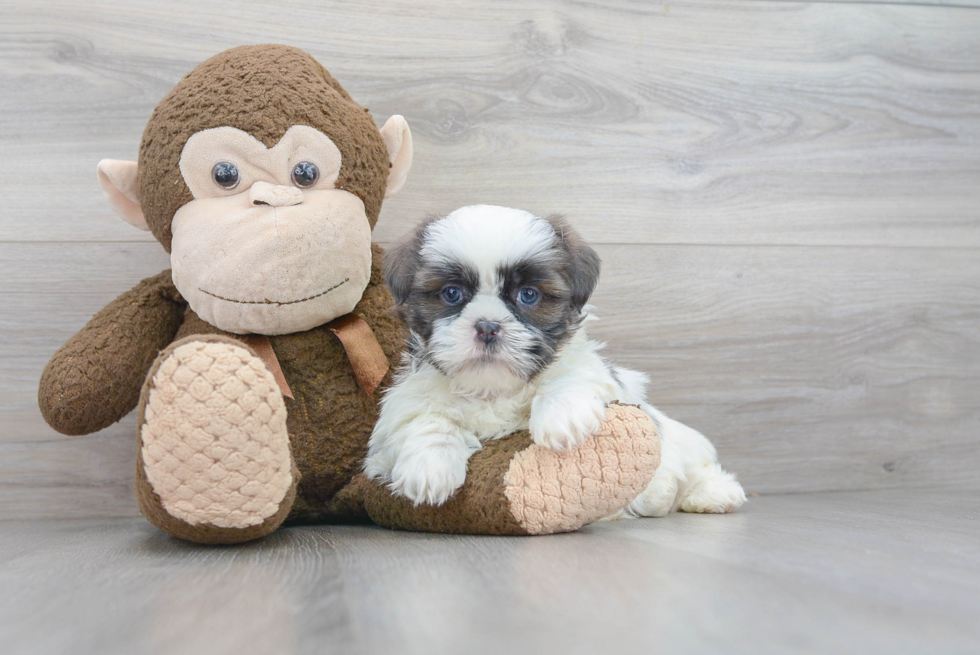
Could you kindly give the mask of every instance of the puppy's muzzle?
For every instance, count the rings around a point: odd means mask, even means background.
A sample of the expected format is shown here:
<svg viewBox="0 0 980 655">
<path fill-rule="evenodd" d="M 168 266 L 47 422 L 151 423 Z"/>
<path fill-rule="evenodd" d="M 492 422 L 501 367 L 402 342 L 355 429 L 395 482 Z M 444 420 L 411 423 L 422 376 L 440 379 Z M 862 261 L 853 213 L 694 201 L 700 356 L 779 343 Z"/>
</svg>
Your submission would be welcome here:
<svg viewBox="0 0 980 655">
<path fill-rule="evenodd" d="M 486 344 L 489 344 L 495 340 L 500 331 L 500 323 L 483 320 L 479 320 L 475 325 L 477 336 L 480 340 Z"/>
</svg>

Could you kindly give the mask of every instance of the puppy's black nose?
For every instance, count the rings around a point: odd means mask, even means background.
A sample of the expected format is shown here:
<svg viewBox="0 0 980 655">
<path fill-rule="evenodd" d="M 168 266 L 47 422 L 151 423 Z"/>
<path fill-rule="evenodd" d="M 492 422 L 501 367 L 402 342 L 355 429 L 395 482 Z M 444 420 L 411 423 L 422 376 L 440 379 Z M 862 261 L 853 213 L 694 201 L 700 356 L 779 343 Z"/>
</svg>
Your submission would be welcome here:
<svg viewBox="0 0 980 655">
<path fill-rule="evenodd" d="M 476 323 L 475 326 L 478 338 L 482 341 L 488 344 L 494 340 L 499 332 L 500 328 L 500 323 L 481 320 Z"/>
</svg>

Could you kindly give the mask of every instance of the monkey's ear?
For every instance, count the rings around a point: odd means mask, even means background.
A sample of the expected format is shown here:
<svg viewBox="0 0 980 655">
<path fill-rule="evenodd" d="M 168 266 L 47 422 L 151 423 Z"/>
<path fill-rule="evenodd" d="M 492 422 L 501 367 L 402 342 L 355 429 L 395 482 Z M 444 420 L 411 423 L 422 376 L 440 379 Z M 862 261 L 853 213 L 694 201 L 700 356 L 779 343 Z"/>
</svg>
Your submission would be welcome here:
<svg viewBox="0 0 980 655">
<path fill-rule="evenodd" d="M 98 181 L 111 208 L 128 223 L 144 231 L 150 230 L 139 203 L 138 166 L 137 162 L 117 160 L 103 159 L 98 164 Z"/>
<path fill-rule="evenodd" d="M 413 147 L 412 136 L 408 124 L 402 115 L 392 115 L 380 130 L 387 150 L 391 165 L 388 176 L 385 197 L 389 197 L 398 193 L 404 185 L 413 160 Z"/>
</svg>

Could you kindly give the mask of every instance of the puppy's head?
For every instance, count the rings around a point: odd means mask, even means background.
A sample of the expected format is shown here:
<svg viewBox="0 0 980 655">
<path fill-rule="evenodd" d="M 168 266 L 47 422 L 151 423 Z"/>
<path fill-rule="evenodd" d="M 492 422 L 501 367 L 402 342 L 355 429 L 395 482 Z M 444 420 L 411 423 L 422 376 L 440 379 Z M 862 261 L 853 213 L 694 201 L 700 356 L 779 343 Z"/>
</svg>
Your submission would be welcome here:
<svg viewBox="0 0 980 655">
<path fill-rule="evenodd" d="M 444 217 L 431 217 L 386 253 L 383 273 L 400 313 L 412 333 L 412 354 L 426 359 L 450 376 L 466 376 L 472 384 L 489 388 L 529 380 L 552 361 L 558 349 L 582 323 L 584 307 L 597 283 L 601 263 L 597 255 L 560 216 L 541 218 L 521 210 L 482 205 L 461 208 Z"/>
</svg>

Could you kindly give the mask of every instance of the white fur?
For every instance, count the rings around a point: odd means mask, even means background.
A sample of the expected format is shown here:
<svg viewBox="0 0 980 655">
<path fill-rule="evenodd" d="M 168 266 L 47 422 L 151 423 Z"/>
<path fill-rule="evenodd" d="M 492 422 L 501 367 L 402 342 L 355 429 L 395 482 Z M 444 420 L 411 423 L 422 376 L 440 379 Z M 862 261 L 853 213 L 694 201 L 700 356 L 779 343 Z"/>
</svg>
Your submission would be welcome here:
<svg viewBox="0 0 980 655">
<path fill-rule="evenodd" d="M 658 425 L 662 446 L 662 463 L 649 487 L 626 508 L 610 518 L 662 516 L 673 510 L 712 513 L 730 512 L 745 502 L 745 494 L 733 475 L 720 468 L 714 446 L 700 433 L 666 416 L 646 402 L 646 375 L 607 364 L 599 354 L 602 345 L 588 338 L 584 327 L 579 327 L 547 367 L 529 379 L 521 375 L 521 358 L 536 335 L 513 316 L 497 295 L 499 281 L 494 277 L 501 264 L 546 251 L 554 237 L 553 229 L 543 220 L 521 211 L 482 206 L 461 209 L 432 225 L 421 251 L 424 259 L 465 260 L 478 268 L 481 279 L 479 292 L 457 317 L 436 321 L 426 349 L 428 358 L 407 356 L 395 382 L 382 399 L 381 414 L 371 437 L 364 471 L 370 477 L 388 483 L 393 492 L 417 503 L 442 504 L 464 483 L 468 458 L 485 442 L 528 428 L 535 443 L 558 450 L 573 448 L 600 428 L 607 404 L 614 401 L 639 405 Z M 484 349 L 472 329 L 478 319 L 499 321 L 505 341 L 490 362 L 483 356 Z"/>
<path fill-rule="evenodd" d="M 475 205 L 458 209 L 442 220 L 433 223 L 428 229 L 425 243 L 420 252 L 423 258 L 434 261 L 463 261 L 474 265 L 485 278 L 480 281 L 492 288 L 496 283 L 493 275 L 498 265 L 510 263 L 546 251 L 551 245 L 555 236 L 552 228 L 544 221 L 532 214 L 522 210 L 486 205 Z"/>
</svg>

